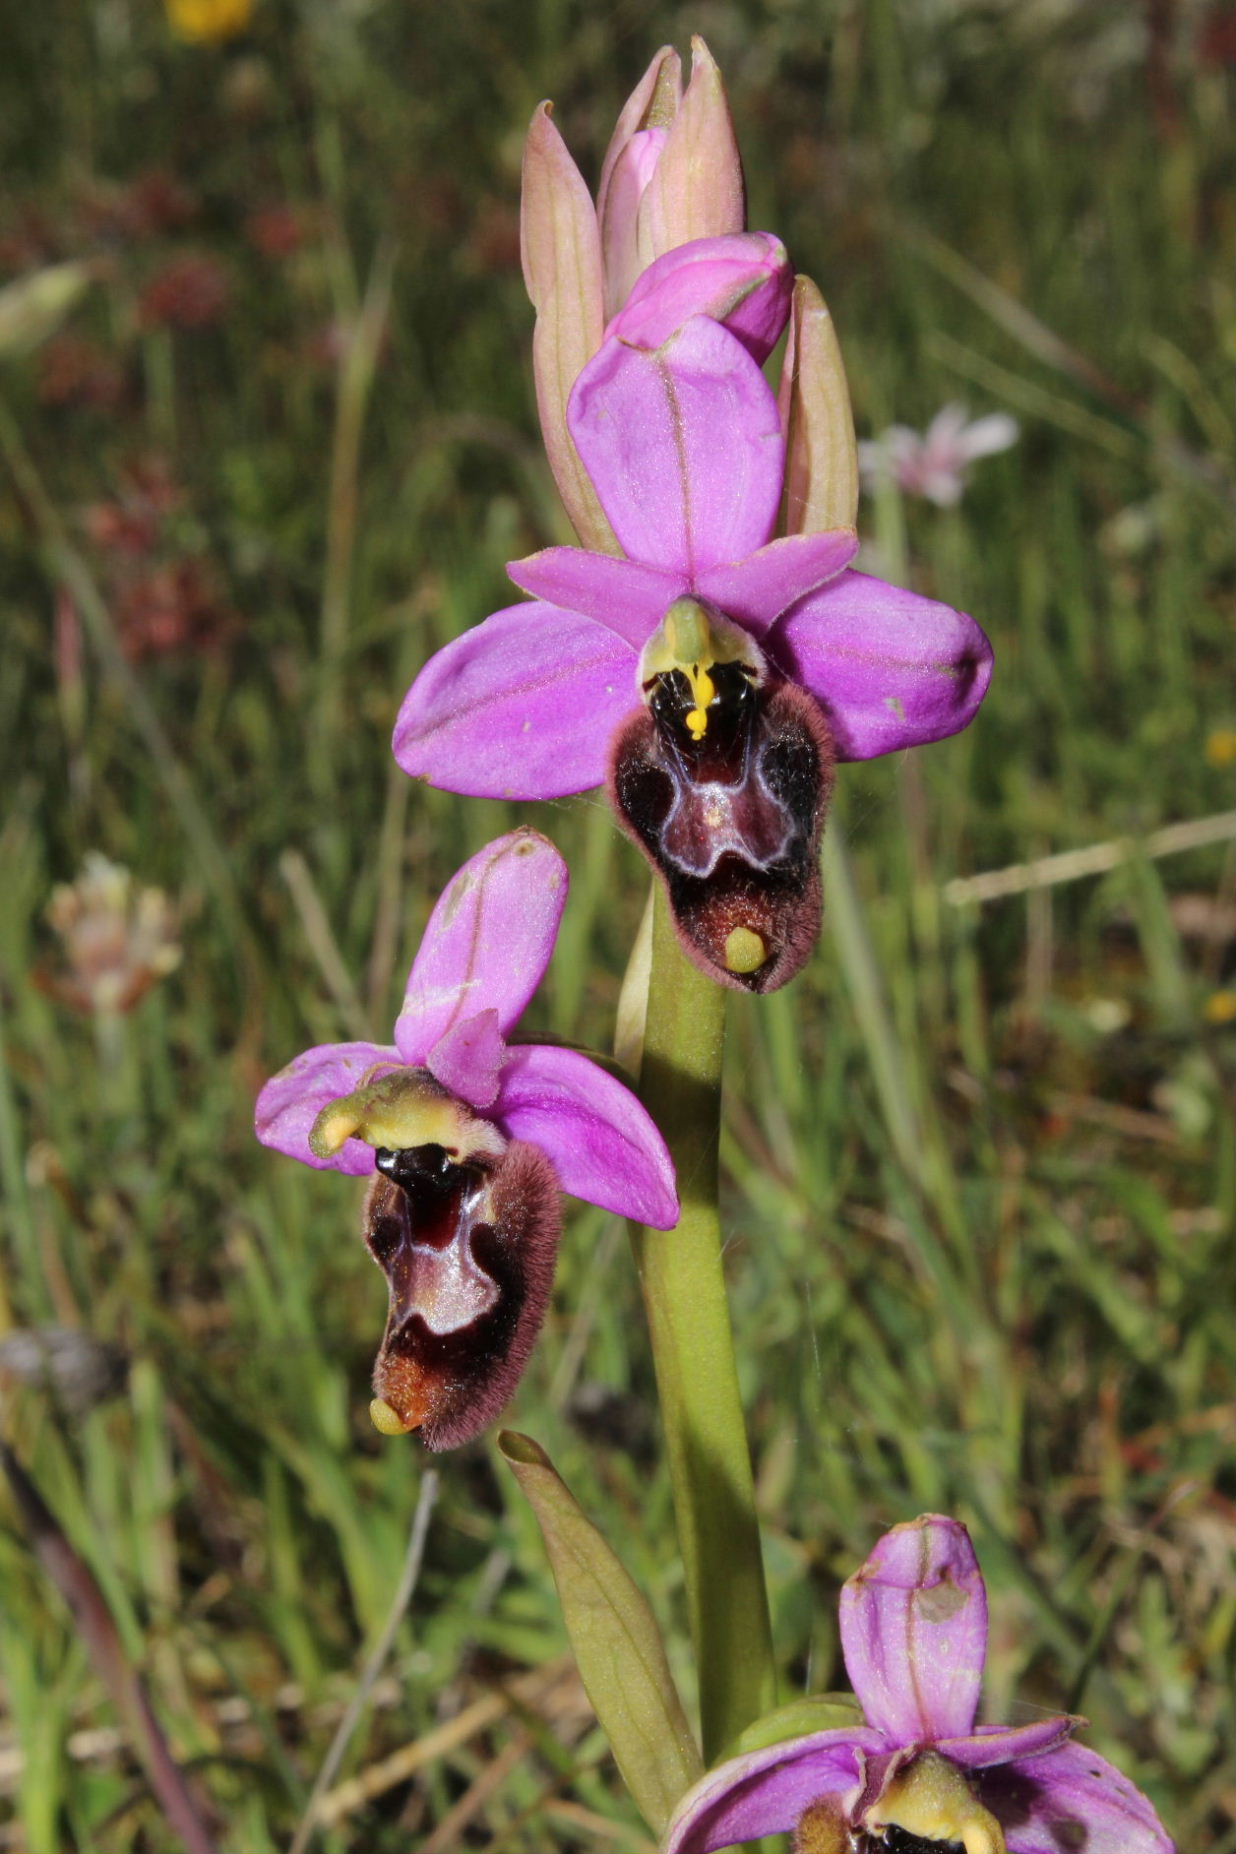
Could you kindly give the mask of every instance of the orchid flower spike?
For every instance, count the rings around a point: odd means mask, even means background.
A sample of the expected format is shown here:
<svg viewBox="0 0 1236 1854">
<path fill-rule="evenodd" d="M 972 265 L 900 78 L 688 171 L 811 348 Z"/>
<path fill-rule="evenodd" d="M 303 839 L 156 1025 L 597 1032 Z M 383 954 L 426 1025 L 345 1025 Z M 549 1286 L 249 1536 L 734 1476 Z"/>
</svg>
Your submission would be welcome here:
<svg viewBox="0 0 1236 1854">
<path fill-rule="evenodd" d="M 454 876 L 432 913 L 409 977 L 392 1047 L 359 1042 L 310 1048 L 264 1086 L 255 1107 L 255 1130 L 260 1141 L 311 1166 L 372 1178 L 363 1216 L 365 1242 L 389 1281 L 389 1316 L 374 1372 L 373 1421 L 386 1434 L 419 1429 L 431 1450 L 454 1447 L 478 1434 L 506 1404 L 518 1381 L 548 1305 L 560 1229 L 560 1190 L 658 1228 L 671 1228 L 678 1216 L 672 1161 L 653 1122 L 626 1087 L 576 1050 L 506 1042 L 548 965 L 567 893 L 568 869 L 553 845 L 533 830 L 518 830 L 486 846 Z"/>
<path fill-rule="evenodd" d="M 1019 425 L 1008 413 L 996 412 L 970 422 L 965 406 L 951 402 L 936 414 L 924 434 L 896 423 L 877 437 L 858 444 L 859 467 L 868 488 L 890 479 L 907 495 L 921 497 L 941 507 L 955 506 L 961 501 L 972 463 L 1010 448 L 1019 438 Z"/>
<path fill-rule="evenodd" d="M 1070 1739 L 1080 1720 L 1062 1714 L 1018 1727 L 974 1726 L 987 1640 L 987 1596 L 968 1533 L 955 1519 L 929 1515 L 887 1533 L 841 1593 L 840 1628 L 843 1656 L 864 1721 L 784 1741 L 730 1760 L 710 1772 L 684 1796 L 666 1832 L 663 1854 L 705 1854 L 774 1833 L 792 1832 L 794 1854 L 948 1854 L 1058 1854 L 1070 1848 L 1089 1854 L 1173 1854 L 1173 1846 L 1148 1799 L 1106 1761 Z"/>
<path fill-rule="evenodd" d="M 707 314 L 694 314 L 653 347 L 612 333 L 584 368 L 569 398 L 570 437 L 623 555 L 555 546 L 509 566 L 510 576 L 534 601 L 504 608 L 438 652 L 415 680 L 398 716 L 393 750 L 405 772 L 457 793 L 525 799 L 559 797 L 606 783 L 621 822 L 665 883 L 684 950 L 720 983 L 762 993 L 782 985 L 803 965 L 817 937 L 821 906 L 817 853 L 836 760 L 864 759 L 946 737 L 971 721 L 991 679 L 991 646 L 973 618 L 850 569 L 857 536 L 848 525 L 775 536 L 781 508 L 788 438 L 750 333 Z M 659 279 L 648 272 L 623 312 L 638 320 L 630 335 L 664 336 L 663 305 L 683 284 L 673 265 Z"/>
</svg>

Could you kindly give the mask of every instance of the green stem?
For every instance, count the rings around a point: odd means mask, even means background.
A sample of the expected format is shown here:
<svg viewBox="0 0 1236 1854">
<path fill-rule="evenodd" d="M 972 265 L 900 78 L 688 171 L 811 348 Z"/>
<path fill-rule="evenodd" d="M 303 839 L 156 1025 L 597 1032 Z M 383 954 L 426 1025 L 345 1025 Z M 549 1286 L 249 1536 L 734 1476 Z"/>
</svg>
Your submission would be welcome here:
<svg viewBox="0 0 1236 1854">
<path fill-rule="evenodd" d="M 703 1751 L 707 1762 L 742 1729 L 775 1705 L 775 1672 L 751 1466 L 739 1389 L 722 1263 L 718 1194 L 718 1163 L 725 992 L 687 961 L 678 944 L 662 889 L 657 884 L 641 1097 L 666 1138 L 677 1169 L 682 1218 L 674 1231 L 636 1230 L 633 1241 L 650 1328 L 699 1678 Z"/>
</svg>

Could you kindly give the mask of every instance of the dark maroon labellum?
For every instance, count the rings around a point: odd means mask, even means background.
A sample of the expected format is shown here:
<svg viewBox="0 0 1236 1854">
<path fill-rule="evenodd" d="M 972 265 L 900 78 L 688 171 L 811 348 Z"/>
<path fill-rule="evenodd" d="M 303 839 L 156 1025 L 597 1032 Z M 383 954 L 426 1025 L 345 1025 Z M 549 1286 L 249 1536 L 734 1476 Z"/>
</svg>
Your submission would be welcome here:
<svg viewBox="0 0 1236 1854">
<path fill-rule="evenodd" d="M 368 1248 L 387 1277 L 390 1296 L 387 1325 L 373 1374 L 376 1397 L 397 1420 L 381 1427 L 419 1429 L 429 1449 L 452 1448 L 475 1437 L 503 1408 L 518 1382 L 544 1316 L 552 1285 L 561 1223 L 558 1180 L 551 1164 L 538 1148 L 516 1140 L 499 1159 L 479 1155 L 456 1164 L 441 1145 L 425 1145 L 401 1151 L 377 1150 L 377 1174 L 366 1201 L 363 1230 Z"/>
<path fill-rule="evenodd" d="M 693 961 L 721 983 L 762 994 L 780 987 L 803 966 L 818 935 L 822 903 L 817 851 L 833 780 L 834 747 L 817 703 L 792 684 L 765 685 L 740 661 L 710 666 L 714 694 L 700 738 L 696 695 L 681 670 L 657 675 L 647 707 L 624 724 L 615 741 L 608 786 L 620 820 L 664 880 L 683 946 Z"/>
</svg>

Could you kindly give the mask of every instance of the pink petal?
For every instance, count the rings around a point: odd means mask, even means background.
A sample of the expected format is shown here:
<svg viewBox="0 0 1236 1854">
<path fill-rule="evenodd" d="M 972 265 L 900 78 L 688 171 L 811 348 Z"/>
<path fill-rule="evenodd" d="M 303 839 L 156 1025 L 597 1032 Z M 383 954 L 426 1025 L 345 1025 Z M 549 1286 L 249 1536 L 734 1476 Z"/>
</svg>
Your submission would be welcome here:
<svg viewBox="0 0 1236 1854">
<path fill-rule="evenodd" d="M 500 1030 L 497 1009 L 489 1008 L 453 1025 L 430 1049 L 425 1063 L 432 1075 L 451 1093 L 479 1111 L 489 1108 L 497 1096 L 501 1071 L 507 1056 L 507 1046 Z"/>
<path fill-rule="evenodd" d="M 800 602 L 780 622 L 768 641 L 769 652 L 785 671 L 817 697 L 834 735 L 840 760 L 859 760 L 943 738 L 961 730 L 973 719 L 992 677 L 992 649 L 975 620 L 945 605 L 851 570 Z"/>
<path fill-rule="evenodd" d="M 956 442 L 967 463 L 1002 452 L 1017 442 L 1020 432 L 1019 424 L 1010 414 L 997 412 L 985 416 L 963 427 Z"/>
<path fill-rule="evenodd" d="M 316 1047 L 304 1052 L 263 1086 L 255 1105 L 254 1128 L 260 1142 L 317 1169 L 331 1169 L 356 1176 L 374 1172 L 374 1149 L 359 1139 L 349 1138 L 337 1154 L 320 1160 L 309 1150 L 308 1135 L 319 1113 L 328 1104 L 353 1092 L 376 1066 L 386 1069 L 402 1066 L 398 1049 L 358 1042 Z"/>
<path fill-rule="evenodd" d="M 446 790 L 477 796 L 527 799 L 559 797 L 594 788 L 604 781 L 609 740 L 620 720 L 639 703 L 631 648 L 600 626 L 574 613 L 544 603 L 506 607 L 440 650 L 421 671 L 402 705 L 392 741 L 396 760 L 407 773 Z"/>
<path fill-rule="evenodd" d="M 706 1774 L 681 1800 L 668 1827 L 662 1854 L 705 1854 L 764 1836 L 791 1831 L 810 1804 L 832 1795 L 848 1813 L 861 1789 L 863 1755 L 885 1748 L 878 1734 L 858 1728 L 830 1730 L 787 1741 L 732 1759 Z"/>
<path fill-rule="evenodd" d="M 736 564 L 709 568 L 697 577 L 696 590 L 758 638 L 762 637 L 778 616 L 797 601 L 836 577 L 847 565 L 859 548 L 856 534 L 847 528 L 817 533 L 791 535 L 773 541 Z"/>
<path fill-rule="evenodd" d="M 536 1045 L 512 1048 L 502 1075 L 493 1117 L 507 1135 L 539 1146 L 552 1161 L 565 1192 L 657 1228 L 671 1229 L 679 1218 L 673 1166 L 663 1140 L 645 1109 L 627 1087 L 575 1050 Z"/>
<path fill-rule="evenodd" d="M 695 314 L 705 314 L 724 324 L 762 365 L 786 326 L 793 289 L 793 276 L 783 244 L 768 232 L 696 240 L 665 253 L 641 273 L 620 311 L 610 321 L 604 334 L 644 348 L 658 348 Z"/>
<path fill-rule="evenodd" d="M 478 1106 L 489 1106 L 497 1090 L 493 1087 L 487 1100 L 473 1099 L 475 1091 L 483 1091 L 501 1064 L 500 1039 L 517 1020 L 538 985 L 551 956 L 567 892 L 567 866 L 553 845 L 533 830 L 520 829 L 492 842 L 466 863 L 452 879 L 434 907 L 410 972 L 404 1003 L 394 1032 L 399 1049 L 409 1066 L 433 1065 L 435 1055 L 456 1079 L 438 1076 L 445 1086 Z M 473 1033 L 442 1045 L 442 1039 L 457 1026 Z M 472 1081 L 467 1080 L 471 1057 L 477 1065 Z M 493 1016 L 492 1027 L 481 1020 Z"/>
<path fill-rule="evenodd" d="M 969 1735 L 977 1705 L 987 1640 L 987 1610 L 985 1588 L 969 1536 L 961 1523 L 942 1516 L 928 1516 L 893 1529 L 879 1542 L 867 1562 L 843 1587 L 840 1602 L 840 1632 L 846 1668 L 868 1723 L 902 1746 Z"/>
<path fill-rule="evenodd" d="M 1056 1714 L 1019 1727 L 981 1727 L 971 1735 L 939 1741 L 937 1749 L 953 1763 L 972 1771 L 984 1769 L 1036 1756 L 1059 1747 L 1083 1721 L 1076 1717 Z"/>
<path fill-rule="evenodd" d="M 1079 1854 L 1175 1854 L 1175 1847 L 1148 1799 L 1112 1765 L 1080 1744 L 1072 1743 L 1023 1763 L 984 1773 L 979 1784 L 980 1799 L 1004 1827 L 1009 1854 L 1061 1854 L 1065 1850 L 1077 1850 Z"/>
<path fill-rule="evenodd" d="M 677 114 L 682 94 L 681 65 L 678 53 L 668 45 L 659 50 L 621 110 L 603 160 L 597 194 L 597 219 L 601 228 L 606 278 L 606 314 L 612 314 L 620 306 L 641 268 L 637 247 L 637 214 L 639 203 L 660 157 L 668 132 L 667 127 L 645 127 L 654 112 L 659 124 L 669 125 Z"/>
<path fill-rule="evenodd" d="M 775 400 L 761 372 L 736 337 L 706 316 L 694 317 L 661 348 L 651 353 L 608 340 L 576 381 L 567 412 L 571 433 L 623 550 L 633 558 L 666 571 L 694 575 L 712 566 L 742 559 L 770 538 L 780 494 L 783 447 Z"/>
<path fill-rule="evenodd" d="M 632 135 L 612 167 L 603 208 L 598 205 L 605 273 L 605 311 L 608 316 L 620 309 L 642 268 L 638 231 L 639 207 L 665 145 L 669 131 L 659 128 L 640 131 Z"/>
<path fill-rule="evenodd" d="M 688 589 L 685 574 L 668 574 L 630 560 L 570 547 L 553 547 L 507 565 L 508 575 L 519 588 L 546 602 L 586 616 L 621 637 L 638 653 L 674 599 Z"/>
</svg>

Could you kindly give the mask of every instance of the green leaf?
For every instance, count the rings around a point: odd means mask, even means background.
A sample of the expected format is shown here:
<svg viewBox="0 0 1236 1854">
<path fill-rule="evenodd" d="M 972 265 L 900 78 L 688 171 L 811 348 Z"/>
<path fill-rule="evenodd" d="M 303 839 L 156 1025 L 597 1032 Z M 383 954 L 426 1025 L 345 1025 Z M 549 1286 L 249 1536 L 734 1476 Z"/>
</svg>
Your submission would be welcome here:
<svg viewBox="0 0 1236 1854">
<path fill-rule="evenodd" d="M 94 269 L 89 263 L 73 261 L 43 268 L 21 277 L 0 289 L 0 357 L 25 354 L 38 346 L 58 329 L 94 277 Z"/>
<path fill-rule="evenodd" d="M 624 1781 L 651 1828 L 660 1833 L 681 1796 L 703 1773 L 702 1761 L 671 1675 L 659 1629 L 648 1604 L 599 1530 L 588 1520 L 538 1444 L 524 1435 L 504 1430 L 497 1439 L 534 1511 L 544 1538 L 567 1629 L 586 1692 L 609 1741 Z"/>
<path fill-rule="evenodd" d="M 715 1763 L 721 1763 L 736 1757 L 815 1732 L 838 1729 L 852 1729 L 863 1724 L 863 1713 L 858 1701 L 850 1694 L 826 1694 L 799 1698 L 767 1713 L 747 1727 L 727 1746 Z"/>
</svg>

